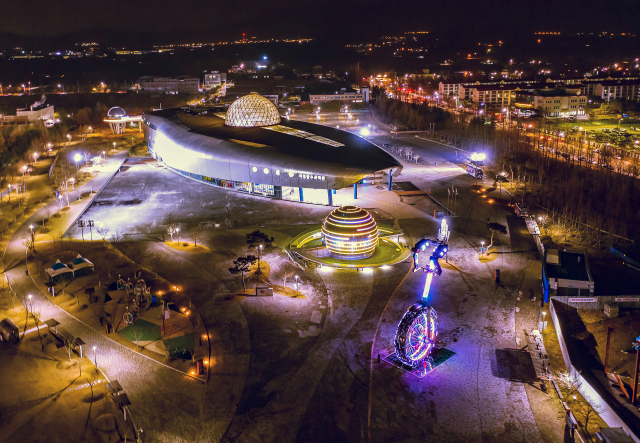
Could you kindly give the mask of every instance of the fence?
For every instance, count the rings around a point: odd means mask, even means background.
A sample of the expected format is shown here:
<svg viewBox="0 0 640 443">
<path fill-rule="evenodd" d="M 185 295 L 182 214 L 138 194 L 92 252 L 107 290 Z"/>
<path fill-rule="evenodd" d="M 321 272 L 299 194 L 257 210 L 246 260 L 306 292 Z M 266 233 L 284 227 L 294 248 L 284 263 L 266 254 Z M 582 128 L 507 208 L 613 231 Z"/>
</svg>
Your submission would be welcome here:
<svg viewBox="0 0 640 443">
<path fill-rule="evenodd" d="M 584 398 L 598 411 L 600 416 L 609 427 L 621 427 L 636 443 L 640 443 L 640 436 L 635 434 L 617 413 L 605 400 L 582 374 L 582 368 L 576 368 L 571 360 L 569 350 L 564 338 L 564 333 L 554 305 L 554 300 L 550 301 L 550 309 L 551 315 L 556 331 L 566 368 L 575 381 L 575 385 Z M 593 375 L 590 369 L 585 371 Z"/>
</svg>

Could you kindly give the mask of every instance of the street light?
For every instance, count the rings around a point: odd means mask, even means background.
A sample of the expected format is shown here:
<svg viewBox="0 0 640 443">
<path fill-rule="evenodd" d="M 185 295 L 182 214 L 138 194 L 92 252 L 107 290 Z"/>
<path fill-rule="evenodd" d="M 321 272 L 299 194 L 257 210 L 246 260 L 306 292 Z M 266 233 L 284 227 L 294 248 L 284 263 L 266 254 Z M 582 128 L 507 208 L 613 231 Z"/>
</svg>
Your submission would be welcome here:
<svg viewBox="0 0 640 443">
<path fill-rule="evenodd" d="M 299 295 L 299 276 L 297 275 L 295 275 L 295 287 L 297 294 L 295 295 Z"/>
<path fill-rule="evenodd" d="M 72 191 L 76 190 L 75 189 L 74 182 L 75 184 L 75 180 L 73 177 L 68 180 L 71 182 L 72 186 Z"/>
<path fill-rule="evenodd" d="M 261 261 L 263 246 L 263 244 L 260 244 L 259 247 L 259 252 L 257 275 L 261 274 Z"/>
<path fill-rule="evenodd" d="M 8 186 L 9 191 L 8 194 L 9 204 L 10 202 L 11 189 L 12 185 L 10 183 Z"/>
<path fill-rule="evenodd" d="M 92 348 L 94 355 L 94 363 L 96 368 L 96 372 L 98 372 L 97 357 L 97 353 L 96 351 L 97 347 L 95 344 Z"/>
<path fill-rule="evenodd" d="M 481 254 L 484 255 L 484 241 L 481 241 Z"/>
<path fill-rule="evenodd" d="M 78 175 L 78 163 L 82 158 L 81 154 L 77 153 L 76 153 L 74 157 L 74 160 L 76 164 L 77 173 Z"/>
<path fill-rule="evenodd" d="M 179 237 L 180 228 L 178 227 L 177 226 L 176 231 L 178 235 L 179 242 L 180 244 L 180 235 Z"/>
<path fill-rule="evenodd" d="M 34 252 L 35 252 L 35 240 L 34 227 L 35 226 L 31 225 L 28 227 L 30 228 L 31 236 L 32 241 L 31 246 Z"/>
</svg>

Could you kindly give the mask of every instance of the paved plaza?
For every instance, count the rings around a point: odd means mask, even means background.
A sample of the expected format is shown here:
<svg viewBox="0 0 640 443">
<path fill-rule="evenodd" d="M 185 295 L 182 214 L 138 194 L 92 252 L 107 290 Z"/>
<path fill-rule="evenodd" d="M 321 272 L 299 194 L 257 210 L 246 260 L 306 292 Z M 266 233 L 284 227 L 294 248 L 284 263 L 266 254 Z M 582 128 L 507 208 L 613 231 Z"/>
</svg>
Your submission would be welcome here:
<svg viewBox="0 0 640 443">
<path fill-rule="evenodd" d="M 403 312 L 420 298 L 426 274 L 411 271 L 410 261 L 373 272 L 301 270 L 288 260 L 283 249 L 293 237 L 323 220 L 331 209 L 326 206 L 273 200 L 224 190 L 192 181 L 153 163 L 127 162 L 113 177 L 106 171 L 94 181 L 94 190 L 102 181 L 108 185 L 93 199 L 82 216 L 114 234 L 131 233 L 136 241 L 147 243 L 151 254 L 147 266 L 171 283 L 182 286 L 202 316 L 211 337 L 211 363 L 207 383 L 201 383 L 109 340 L 48 302 L 24 271 L 24 249 L 19 242 L 30 221 L 17 230 L 5 253 L 8 281 L 15 290 L 34 293 L 49 317 L 56 317 L 66 328 L 99 348 L 98 364 L 110 378 L 117 378 L 131 399 L 131 412 L 146 441 L 179 442 L 391 442 L 456 442 L 469 441 L 520 442 L 561 441 L 563 427 L 547 394 L 540 393 L 529 373 L 528 361 L 513 359 L 514 352 L 526 344 L 524 332 L 536 326 L 539 265 L 535 244 L 526 234 L 526 225 L 505 207 L 489 204 L 471 189 L 477 182 L 456 163 L 456 153 L 445 146 L 409 138 L 380 137 L 372 142 L 411 147 L 420 156 L 419 163 L 408 163 L 396 181 L 429 191 L 434 200 L 427 195 L 402 195 L 372 186 L 362 188 L 356 201 L 348 188 L 338 192 L 343 201 L 361 205 L 380 219 L 394 220 L 415 242 L 425 237 L 435 238 L 440 223 L 432 215 L 447 204 L 447 188 L 458 189 L 454 216 L 446 217 L 452 230 L 450 248 L 442 276 L 434 278 L 429 301 L 439 314 L 439 344 L 456 354 L 422 380 L 382 361 L 393 352 L 393 336 Z M 294 274 L 301 279 L 300 297 L 243 297 L 241 278 L 227 272 L 236 257 L 248 254 L 244 236 L 257 228 L 275 238 L 276 247 L 265 252 L 270 284 L 290 286 Z M 196 225 L 203 228 L 197 240 L 212 252 L 196 254 L 167 246 L 166 219 L 169 214 L 176 215 L 182 240 L 192 242 Z M 490 242 L 487 220 L 506 226 L 506 233 L 495 234 L 496 260 L 480 262 L 480 241 Z M 72 226 L 68 233 L 80 239 L 80 230 Z M 500 282 L 494 282 L 494 270 L 501 269 Z"/>
</svg>

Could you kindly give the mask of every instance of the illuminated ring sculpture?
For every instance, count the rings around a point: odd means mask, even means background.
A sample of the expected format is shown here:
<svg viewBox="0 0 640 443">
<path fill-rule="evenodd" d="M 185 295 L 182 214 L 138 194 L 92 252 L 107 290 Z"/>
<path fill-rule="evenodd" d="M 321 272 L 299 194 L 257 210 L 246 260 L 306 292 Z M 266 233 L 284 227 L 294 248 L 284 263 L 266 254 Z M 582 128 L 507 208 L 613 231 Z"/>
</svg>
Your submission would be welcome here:
<svg viewBox="0 0 640 443">
<path fill-rule="evenodd" d="M 433 364 L 430 355 L 433 349 L 437 335 L 437 315 L 434 309 L 426 302 L 418 302 L 409 308 L 403 316 L 398 326 L 394 342 L 394 346 L 396 351 L 396 355 L 400 361 L 412 367 L 417 368 L 424 362 L 425 369 L 428 365 L 430 370 Z"/>
<path fill-rule="evenodd" d="M 343 206 L 332 211 L 325 220 L 322 229 L 322 234 L 325 244 L 330 251 L 332 256 L 337 258 L 353 260 L 363 259 L 373 255 L 378 244 L 378 230 L 376 222 L 371 215 L 365 210 L 357 206 Z"/>
</svg>

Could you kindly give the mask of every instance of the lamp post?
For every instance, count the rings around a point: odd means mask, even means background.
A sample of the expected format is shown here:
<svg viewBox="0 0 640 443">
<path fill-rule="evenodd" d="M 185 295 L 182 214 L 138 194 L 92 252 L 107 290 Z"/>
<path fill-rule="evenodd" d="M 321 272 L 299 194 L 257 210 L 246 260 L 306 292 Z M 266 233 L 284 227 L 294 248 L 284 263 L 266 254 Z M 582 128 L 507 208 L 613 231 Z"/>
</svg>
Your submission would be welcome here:
<svg viewBox="0 0 640 443">
<path fill-rule="evenodd" d="M 179 237 L 180 228 L 178 227 L 177 226 L 176 231 L 178 235 L 178 241 L 180 244 L 180 235 Z"/>
<path fill-rule="evenodd" d="M 481 255 L 484 255 L 484 241 L 481 241 Z"/>
<path fill-rule="evenodd" d="M 9 204 L 10 202 L 11 189 L 12 185 L 10 183 L 8 186 L 9 191 L 8 194 Z"/>
<path fill-rule="evenodd" d="M 29 226 L 31 234 L 31 238 L 32 242 L 31 243 L 33 251 L 35 252 L 35 241 L 34 226 L 32 225 Z"/>
<path fill-rule="evenodd" d="M 71 182 L 72 186 L 72 191 L 76 190 L 75 189 L 74 182 L 75 184 L 75 180 L 73 177 L 68 180 Z"/>
<path fill-rule="evenodd" d="M 77 174 L 78 177 L 79 168 L 78 167 L 78 163 L 82 158 L 81 154 L 77 153 L 76 153 L 74 157 L 74 160 L 76 164 Z"/>
<path fill-rule="evenodd" d="M 33 316 L 32 309 L 32 294 L 28 294 L 28 306 L 29 306 L 28 310 L 31 311 L 31 312 Z"/>
<path fill-rule="evenodd" d="M 294 284 L 296 291 L 296 296 L 300 295 L 299 294 L 299 276 L 297 275 L 295 275 L 295 284 Z"/>
<path fill-rule="evenodd" d="M 103 157 L 103 161 L 107 162 L 106 161 L 106 151 L 102 151 Z"/>
<path fill-rule="evenodd" d="M 33 157 L 34 155 L 34 163 L 38 162 L 37 161 L 37 159 L 39 155 L 37 152 L 34 152 Z"/>
<path fill-rule="evenodd" d="M 97 351 L 97 347 L 95 344 L 92 348 L 94 355 L 94 363 L 96 368 L 96 372 L 98 372 L 97 358 L 97 354 L 96 349 Z"/>
<path fill-rule="evenodd" d="M 113 142 L 113 148 L 115 151 L 116 147 L 116 142 Z"/>
<path fill-rule="evenodd" d="M 261 261 L 263 246 L 261 243 L 259 246 L 258 253 L 259 251 L 258 264 L 257 274 L 260 275 L 261 273 Z"/>
<path fill-rule="evenodd" d="M 70 143 L 72 137 L 71 134 L 67 134 L 68 144 Z"/>
</svg>

